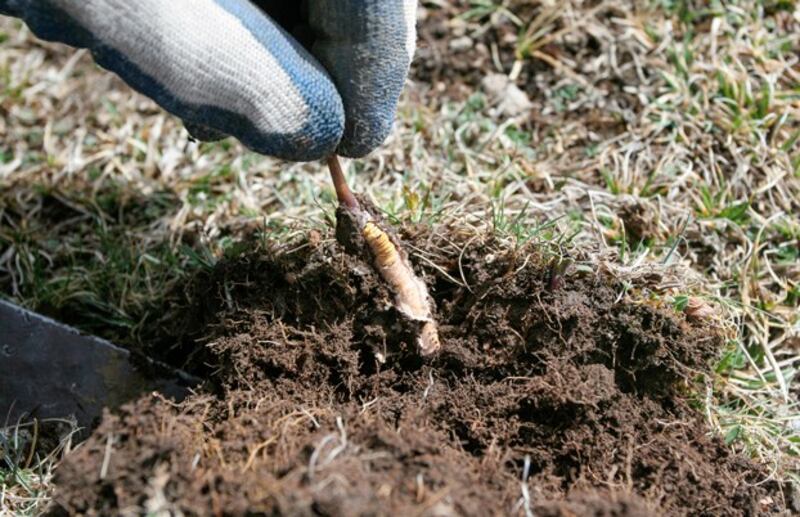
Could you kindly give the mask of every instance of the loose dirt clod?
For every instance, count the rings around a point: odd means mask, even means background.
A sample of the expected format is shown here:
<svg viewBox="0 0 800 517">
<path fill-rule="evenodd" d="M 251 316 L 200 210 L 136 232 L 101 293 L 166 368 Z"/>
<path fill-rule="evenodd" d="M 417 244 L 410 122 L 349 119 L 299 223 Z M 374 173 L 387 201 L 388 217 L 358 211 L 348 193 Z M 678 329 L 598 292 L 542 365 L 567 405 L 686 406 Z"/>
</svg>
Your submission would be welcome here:
<svg viewBox="0 0 800 517">
<path fill-rule="evenodd" d="M 337 237 L 342 241 L 352 241 L 355 236 L 347 235 L 348 231 L 360 233 L 373 258 L 375 268 L 391 288 L 395 295 L 395 302 L 399 311 L 410 320 L 418 324 L 417 343 L 420 354 L 426 357 L 438 351 L 440 347 L 437 325 L 432 315 L 429 295 L 425 283 L 416 276 L 398 240 L 393 239 L 382 227 L 376 214 L 363 209 L 347 185 L 337 157 L 335 155 L 327 160 L 341 209 L 349 213 L 351 222 L 344 231 L 337 229 Z M 342 217 L 336 219 L 341 222 Z"/>
</svg>

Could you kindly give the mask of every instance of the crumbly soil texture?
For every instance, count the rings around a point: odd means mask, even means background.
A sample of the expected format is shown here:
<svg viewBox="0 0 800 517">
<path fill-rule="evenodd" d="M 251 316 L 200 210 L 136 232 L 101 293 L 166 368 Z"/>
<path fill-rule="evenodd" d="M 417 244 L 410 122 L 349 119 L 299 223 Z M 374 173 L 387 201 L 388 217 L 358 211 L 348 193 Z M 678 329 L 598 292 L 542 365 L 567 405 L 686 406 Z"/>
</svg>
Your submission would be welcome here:
<svg viewBox="0 0 800 517">
<path fill-rule="evenodd" d="M 433 358 L 419 359 L 411 333 L 401 322 L 389 293 L 367 261 L 347 253 L 337 242 L 314 235 L 302 243 L 229 259 L 198 275 L 185 290 L 184 326 L 195 333 L 178 338 L 171 358 L 184 357 L 184 366 L 207 381 L 180 404 L 152 393 L 106 415 L 86 443 L 67 457 L 57 470 L 56 513 L 95 515 L 540 515 L 758 515 L 782 511 L 779 494 L 763 469 L 732 453 L 711 433 L 692 398 L 697 377 L 717 355 L 723 341 L 707 322 L 690 321 L 670 308 L 621 296 L 623 288 L 602 275 L 569 270 L 562 274 L 534 247 L 503 250 L 489 239 L 471 239 L 451 254 L 432 234 L 404 235 L 416 250 L 438 250 L 434 261 L 411 256 L 436 301 L 443 350 Z"/>
</svg>

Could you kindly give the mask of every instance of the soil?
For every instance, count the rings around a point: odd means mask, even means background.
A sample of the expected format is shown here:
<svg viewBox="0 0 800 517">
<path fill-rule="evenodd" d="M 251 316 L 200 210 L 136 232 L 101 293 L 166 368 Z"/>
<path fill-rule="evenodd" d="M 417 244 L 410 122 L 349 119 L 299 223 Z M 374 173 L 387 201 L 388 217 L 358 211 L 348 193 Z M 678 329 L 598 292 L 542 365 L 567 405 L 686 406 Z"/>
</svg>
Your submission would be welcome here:
<svg viewBox="0 0 800 517">
<path fill-rule="evenodd" d="M 423 274 L 437 305 L 443 351 L 422 361 L 391 302 L 392 297 L 365 260 L 347 254 L 339 244 L 314 233 L 301 243 L 237 257 L 199 274 L 180 296 L 191 302 L 177 328 L 191 329 L 168 354 L 208 382 L 181 404 L 150 394 L 106 416 L 87 442 L 66 458 L 56 473 L 58 513 L 97 515 L 137 515 L 162 511 L 190 515 L 605 515 L 753 515 L 783 511 L 778 487 L 767 481 L 764 469 L 733 453 L 710 432 L 692 396 L 698 374 L 716 357 L 723 341 L 707 321 L 688 320 L 671 308 L 619 296 L 623 288 L 605 276 L 568 269 L 555 282 L 549 260 L 533 247 L 504 250 L 489 237 L 474 239 L 462 254 L 455 233 L 445 238 L 417 229 L 402 236 L 418 249 L 437 250 L 438 270 L 413 257 L 415 267 Z"/>
</svg>

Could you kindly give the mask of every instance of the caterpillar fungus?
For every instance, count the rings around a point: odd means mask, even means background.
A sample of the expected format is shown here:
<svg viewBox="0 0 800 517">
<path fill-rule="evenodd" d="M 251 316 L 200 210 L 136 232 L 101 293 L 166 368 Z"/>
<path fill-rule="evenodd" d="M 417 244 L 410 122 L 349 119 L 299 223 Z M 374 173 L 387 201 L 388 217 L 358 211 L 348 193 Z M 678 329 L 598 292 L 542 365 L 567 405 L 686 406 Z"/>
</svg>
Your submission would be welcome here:
<svg viewBox="0 0 800 517">
<path fill-rule="evenodd" d="M 327 161 L 340 205 L 351 212 L 358 223 L 361 234 L 373 257 L 373 266 L 393 292 L 397 309 L 410 319 L 420 324 L 416 337 L 418 350 L 422 356 L 434 354 L 440 347 L 438 329 L 432 313 L 431 302 L 425 283 L 416 276 L 404 252 L 399 246 L 371 215 L 361 208 L 360 204 L 347 185 L 337 157 L 334 155 Z"/>
</svg>

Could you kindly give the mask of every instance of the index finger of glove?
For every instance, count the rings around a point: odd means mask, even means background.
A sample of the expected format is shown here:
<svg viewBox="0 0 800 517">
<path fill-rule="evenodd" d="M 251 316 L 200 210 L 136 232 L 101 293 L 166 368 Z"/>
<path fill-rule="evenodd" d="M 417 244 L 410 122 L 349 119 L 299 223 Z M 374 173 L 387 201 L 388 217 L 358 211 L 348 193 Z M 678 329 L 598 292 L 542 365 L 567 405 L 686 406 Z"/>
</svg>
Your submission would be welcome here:
<svg viewBox="0 0 800 517">
<path fill-rule="evenodd" d="M 344 134 L 337 153 L 351 157 L 359 157 L 365 155 L 383 142 L 392 127 L 399 97 L 403 88 L 416 45 L 416 0 L 311 0 L 309 7 L 309 21 L 316 38 L 312 50 L 314 55 L 330 73 L 342 98 L 345 112 L 345 125 Z"/>
</svg>

